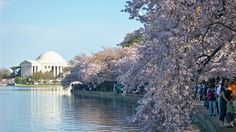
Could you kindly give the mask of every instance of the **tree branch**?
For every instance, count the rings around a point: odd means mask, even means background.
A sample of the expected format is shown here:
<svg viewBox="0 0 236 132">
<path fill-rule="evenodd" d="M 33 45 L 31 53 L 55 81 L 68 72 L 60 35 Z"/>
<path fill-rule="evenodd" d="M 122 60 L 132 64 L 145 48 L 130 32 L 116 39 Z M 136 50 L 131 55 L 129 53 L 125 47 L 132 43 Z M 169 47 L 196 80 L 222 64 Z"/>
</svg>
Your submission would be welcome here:
<svg viewBox="0 0 236 132">
<path fill-rule="evenodd" d="M 208 56 L 203 62 L 204 62 L 203 65 L 198 71 L 199 75 L 201 73 L 203 69 L 211 60 L 221 49 L 222 48 L 223 48 L 226 43 L 229 42 L 233 41 L 232 40 L 235 36 L 235 35 L 231 37 L 227 42 L 222 44 L 220 45 L 209 55 Z"/>
<path fill-rule="evenodd" d="M 221 22 L 216 22 L 212 23 L 206 26 L 207 28 L 211 27 L 215 25 L 220 25 L 230 30 L 231 30 L 231 31 L 236 33 L 236 29 L 233 28 Z"/>
</svg>

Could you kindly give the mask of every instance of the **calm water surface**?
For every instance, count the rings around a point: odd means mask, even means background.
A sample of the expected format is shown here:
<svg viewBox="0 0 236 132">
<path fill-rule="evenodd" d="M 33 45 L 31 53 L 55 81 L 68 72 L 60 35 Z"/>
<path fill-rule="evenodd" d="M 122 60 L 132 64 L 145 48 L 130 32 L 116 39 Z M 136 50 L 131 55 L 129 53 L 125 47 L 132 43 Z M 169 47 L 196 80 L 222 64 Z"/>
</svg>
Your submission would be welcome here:
<svg viewBox="0 0 236 132">
<path fill-rule="evenodd" d="M 62 132 L 66 131 L 70 132 L 74 131 L 79 132 L 89 131 L 94 132 L 100 131 L 104 132 L 119 131 L 125 132 L 134 131 L 140 131 L 136 124 L 132 124 L 128 122 L 128 117 L 135 113 L 134 109 L 136 105 L 134 103 L 116 99 L 108 99 L 92 97 L 84 96 L 75 96 L 61 95 L 59 91 L 55 90 L 51 90 L 41 89 L 36 90 L 32 88 L 20 87 L 0 87 L 0 131 L 3 132 L 39 132 L 37 131 L 46 132 L 57 131 Z"/>
</svg>

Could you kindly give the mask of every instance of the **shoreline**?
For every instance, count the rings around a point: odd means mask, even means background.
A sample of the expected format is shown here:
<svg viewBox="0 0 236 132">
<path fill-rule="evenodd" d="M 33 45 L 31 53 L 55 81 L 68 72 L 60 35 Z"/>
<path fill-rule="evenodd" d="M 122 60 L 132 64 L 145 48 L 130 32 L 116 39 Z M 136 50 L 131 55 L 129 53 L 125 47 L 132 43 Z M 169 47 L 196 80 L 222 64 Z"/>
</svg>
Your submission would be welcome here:
<svg viewBox="0 0 236 132">
<path fill-rule="evenodd" d="M 60 85 L 26 85 L 20 84 L 17 84 L 13 85 L 0 85 L 0 87 L 5 88 L 9 88 L 13 87 L 11 88 L 26 89 L 49 89 L 53 90 L 58 89 L 62 89 L 64 88 Z"/>
<path fill-rule="evenodd" d="M 115 99 L 126 100 L 137 102 L 138 100 L 142 98 L 142 96 L 138 95 L 124 95 L 116 93 L 110 92 L 105 92 L 89 91 L 85 91 L 75 90 L 71 90 L 71 94 L 75 95 L 76 96 L 86 96 L 102 98 L 114 99 L 115 97 Z"/>
<path fill-rule="evenodd" d="M 204 132 L 204 131 L 221 132 L 236 132 L 236 128 L 222 127 L 219 126 L 219 115 L 218 115 L 214 117 L 209 115 L 209 112 L 205 106 L 204 108 L 203 102 L 198 101 L 194 101 L 193 104 L 194 108 L 192 113 L 191 116 L 192 123 L 196 125 L 200 130 Z"/>
<path fill-rule="evenodd" d="M 59 84 L 55 84 L 55 85 L 50 84 L 46 85 L 45 84 L 41 85 L 34 85 L 20 84 L 16 84 L 13 86 L 22 87 L 63 87 Z M 9 86 L 10 86 L 10 85 L 9 84 Z"/>
</svg>

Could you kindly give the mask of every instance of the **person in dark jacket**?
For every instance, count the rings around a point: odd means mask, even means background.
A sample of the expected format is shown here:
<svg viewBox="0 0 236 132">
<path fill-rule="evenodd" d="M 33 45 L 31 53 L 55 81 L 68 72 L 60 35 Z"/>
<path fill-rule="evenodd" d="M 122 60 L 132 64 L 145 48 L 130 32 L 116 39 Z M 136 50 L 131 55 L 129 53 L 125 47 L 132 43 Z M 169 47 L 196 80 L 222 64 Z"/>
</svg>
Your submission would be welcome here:
<svg viewBox="0 0 236 132">
<path fill-rule="evenodd" d="M 227 81 L 222 81 L 221 88 L 221 93 L 220 91 L 221 96 L 220 101 L 220 114 L 219 118 L 220 122 L 220 127 L 224 127 L 224 123 L 226 114 L 226 104 L 229 103 L 230 103 L 228 99 L 226 97 L 227 83 Z"/>
<path fill-rule="evenodd" d="M 234 116 L 233 113 L 234 115 L 234 109 L 232 97 L 232 91 L 231 90 L 227 90 L 225 93 L 225 95 L 227 99 L 230 103 L 227 103 L 226 106 L 226 125 L 229 127 L 234 127 L 234 122 L 233 124 L 234 118 L 233 120 Z"/>
</svg>

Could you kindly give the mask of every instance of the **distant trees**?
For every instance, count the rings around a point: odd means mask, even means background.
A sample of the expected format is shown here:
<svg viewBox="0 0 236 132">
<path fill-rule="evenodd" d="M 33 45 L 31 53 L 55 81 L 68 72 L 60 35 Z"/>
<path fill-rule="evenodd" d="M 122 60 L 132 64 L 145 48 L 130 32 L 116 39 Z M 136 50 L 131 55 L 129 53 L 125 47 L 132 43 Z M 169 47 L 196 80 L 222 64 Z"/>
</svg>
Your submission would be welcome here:
<svg viewBox="0 0 236 132">
<path fill-rule="evenodd" d="M 18 84 L 28 84 L 29 82 L 28 83 L 28 78 L 16 77 L 15 78 L 15 83 Z"/>
<path fill-rule="evenodd" d="M 55 78 L 52 72 L 43 72 L 45 73 L 39 72 L 37 72 L 33 74 L 31 78 L 36 81 L 38 81 L 40 79 L 48 80 L 52 79 L 56 79 Z"/>
<path fill-rule="evenodd" d="M 31 76 L 26 78 L 22 77 L 15 77 L 15 83 L 20 84 L 33 84 L 37 83 L 42 84 L 49 84 L 53 83 L 54 84 L 58 81 L 54 80 L 57 78 L 55 77 L 54 76 L 52 72 L 37 72 L 35 73 Z"/>
<path fill-rule="evenodd" d="M 124 40 L 120 43 L 118 45 L 122 47 L 128 47 L 138 44 L 142 41 L 144 40 L 144 36 L 142 32 L 142 29 L 138 29 L 140 30 L 137 30 L 131 33 L 127 33 L 125 37 L 124 36 Z"/>
<path fill-rule="evenodd" d="M 5 68 L 1 68 L 0 71 L 0 80 L 4 79 L 9 78 L 11 74 L 9 70 Z"/>
<path fill-rule="evenodd" d="M 97 53 L 90 55 L 87 56 L 83 55 L 77 56 L 70 62 L 75 65 L 72 69 L 71 74 L 67 75 L 63 81 L 62 80 L 62 85 L 67 86 L 73 81 L 78 80 L 82 82 L 83 84 L 96 87 L 100 84 L 105 81 L 116 81 L 116 77 L 118 76 L 118 72 L 116 67 L 117 61 L 119 61 L 126 56 L 127 56 L 126 48 L 105 48 L 105 49 Z"/>
<path fill-rule="evenodd" d="M 45 73 L 39 72 L 35 72 L 37 73 L 34 73 L 31 77 L 32 80 L 36 82 L 40 82 L 38 81 L 43 80 L 45 85 L 47 82 L 47 81 L 54 79 L 55 79 L 55 78 L 52 72 L 43 72 Z"/>
</svg>

